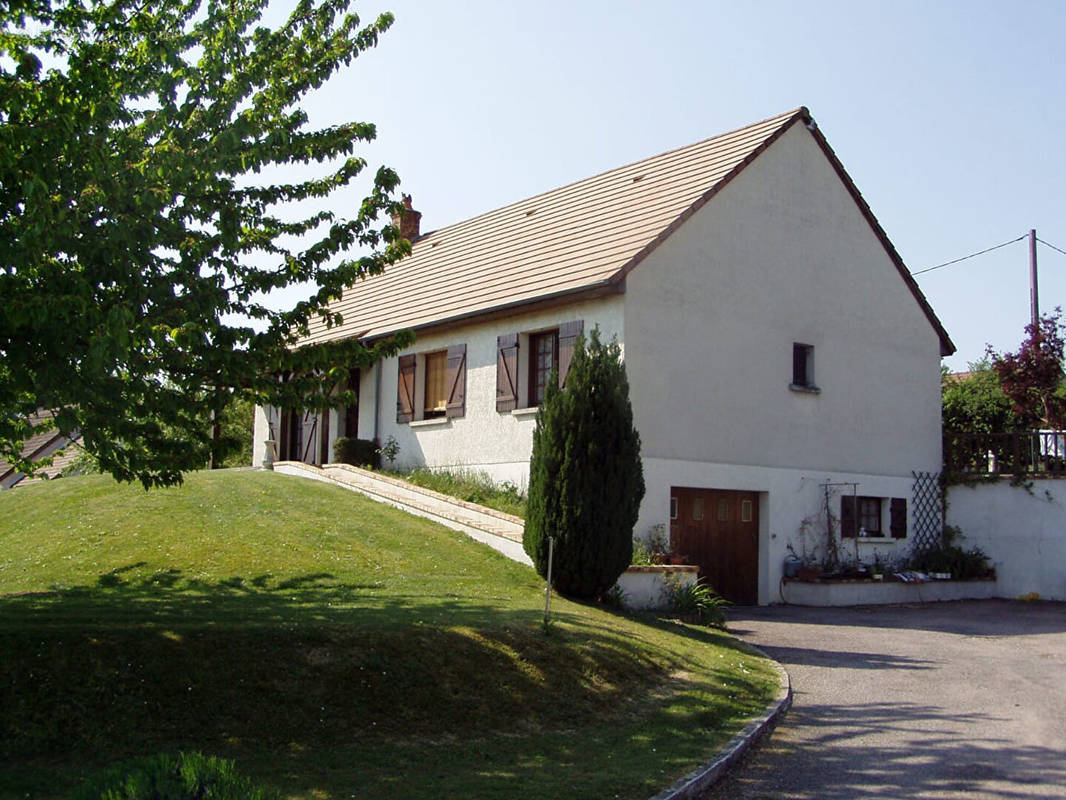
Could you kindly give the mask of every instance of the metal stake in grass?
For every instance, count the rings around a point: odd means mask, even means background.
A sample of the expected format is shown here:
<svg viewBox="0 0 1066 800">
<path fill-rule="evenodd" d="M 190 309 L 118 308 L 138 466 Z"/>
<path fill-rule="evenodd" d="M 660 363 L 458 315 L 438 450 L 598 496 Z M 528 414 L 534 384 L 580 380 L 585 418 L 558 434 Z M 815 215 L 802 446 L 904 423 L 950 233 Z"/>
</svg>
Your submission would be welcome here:
<svg viewBox="0 0 1066 800">
<path fill-rule="evenodd" d="M 546 581 L 544 623 L 546 629 L 550 623 L 550 605 L 551 583 L 554 537 L 549 537 L 549 555 Z"/>
</svg>

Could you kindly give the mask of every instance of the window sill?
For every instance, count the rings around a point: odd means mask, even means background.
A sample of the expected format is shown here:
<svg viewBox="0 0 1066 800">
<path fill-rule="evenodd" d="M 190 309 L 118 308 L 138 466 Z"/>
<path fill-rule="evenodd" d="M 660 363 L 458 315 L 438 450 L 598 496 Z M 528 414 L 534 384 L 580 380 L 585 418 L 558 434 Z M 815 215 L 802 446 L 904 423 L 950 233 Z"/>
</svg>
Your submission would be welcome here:
<svg viewBox="0 0 1066 800">
<path fill-rule="evenodd" d="M 897 539 L 890 536 L 867 536 L 863 537 L 843 537 L 843 541 L 850 542 L 856 541 L 862 543 L 884 544 L 906 540 L 905 538 Z"/>
<path fill-rule="evenodd" d="M 524 417 L 535 416 L 539 409 L 539 407 L 528 407 L 526 408 L 519 408 L 511 410 L 511 415 L 517 417 Z"/>
<path fill-rule="evenodd" d="M 410 427 L 414 428 L 427 427 L 442 426 L 450 424 L 452 418 L 444 417 L 437 417 L 435 418 L 420 420 L 416 420 L 409 423 Z"/>
<path fill-rule="evenodd" d="M 821 390 L 819 387 L 812 385 L 803 385 L 790 383 L 789 388 L 792 392 L 811 394 L 820 394 Z"/>
</svg>

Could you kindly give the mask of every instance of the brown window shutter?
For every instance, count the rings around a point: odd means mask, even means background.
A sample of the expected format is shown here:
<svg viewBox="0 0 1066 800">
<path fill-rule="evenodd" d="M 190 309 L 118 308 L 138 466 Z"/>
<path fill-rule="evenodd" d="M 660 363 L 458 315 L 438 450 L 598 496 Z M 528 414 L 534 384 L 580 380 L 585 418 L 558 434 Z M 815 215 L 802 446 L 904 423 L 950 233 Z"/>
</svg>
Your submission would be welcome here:
<svg viewBox="0 0 1066 800">
<path fill-rule="evenodd" d="M 448 389 L 446 412 L 447 418 L 463 417 L 465 413 L 466 363 L 466 343 L 449 347 L 447 353 L 447 374 L 446 378 Z"/>
<path fill-rule="evenodd" d="M 496 407 L 498 412 L 509 411 L 517 407 L 517 374 L 518 352 L 518 334 L 508 334 L 497 337 L 497 374 Z"/>
<path fill-rule="evenodd" d="M 298 457 L 299 460 L 305 463 L 315 463 L 316 446 L 316 434 L 318 426 L 318 416 L 316 412 L 312 410 L 303 411 L 302 422 L 303 429 L 301 439 L 302 446 L 302 451 Z"/>
<path fill-rule="evenodd" d="M 282 429 L 281 420 L 282 413 L 280 407 L 269 406 L 265 408 L 268 431 L 266 438 L 274 443 L 271 447 L 270 457 L 272 461 L 280 460 L 281 433 Z"/>
<path fill-rule="evenodd" d="M 397 423 L 410 423 L 414 415 L 416 357 L 413 353 L 399 357 L 397 397 Z"/>
<path fill-rule="evenodd" d="M 840 516 L 841 532 L 841 537 L 853 538 L 857 535 L 856 526 L 856 497 L 849 495 L 841 496 L 841 512 Z"/>
<path fill-rule="evenodd" d="M 906 538 L 907 532 L 907 501 L 903 498 L 892 498 L 890 504 L 890 531 L 892 538 Z"/>
<path fill-rule="evenodd" d="M 558 360 L 559 382 L 560 387 L 565 387 L 565 382 L 573 356 L 576 339 L 583 333 L 583 320 L 577 320 L 560 325 L 558 336 Z"/>
</svg>

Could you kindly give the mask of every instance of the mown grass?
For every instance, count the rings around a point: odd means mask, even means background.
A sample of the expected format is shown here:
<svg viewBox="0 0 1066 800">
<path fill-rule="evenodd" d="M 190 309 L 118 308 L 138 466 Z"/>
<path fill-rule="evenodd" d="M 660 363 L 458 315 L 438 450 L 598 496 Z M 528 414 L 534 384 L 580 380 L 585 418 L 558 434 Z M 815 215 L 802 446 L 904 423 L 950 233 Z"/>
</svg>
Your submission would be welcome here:
<svg viewBox="0 0 1066 800">
<path fill-rule="evenodd" d="M 542 631 L 543 585 L 533 572 L 453 532 L 336 488 L 259 471 L 191 474 L 182 488 L 144 492 L 95 475 L 0 494 L 0 798 L 63 798 L 96 770 L 132 757 L 182 749 L 235 759 L 241 772 L 294 798 L 404 797 L 553 798 L 647 797 L 707 758 L 771 697 L 774 681 L 770 667 L 723 634 L 670 621 L 633 619 L 557 598 L 549 634 Z"/>
<path fill-rule="evenodd" d="M 422 487 L 469 502 L 480 504 L 524 519 L 526 511 L 526 497 L 514 484 L 494 482 L 486 473 L 461 469 L 455 470 L 435 470 L 424 468 L 419 468 L 406 472 L 391 471 L 386 473 Z"/>
</svg>

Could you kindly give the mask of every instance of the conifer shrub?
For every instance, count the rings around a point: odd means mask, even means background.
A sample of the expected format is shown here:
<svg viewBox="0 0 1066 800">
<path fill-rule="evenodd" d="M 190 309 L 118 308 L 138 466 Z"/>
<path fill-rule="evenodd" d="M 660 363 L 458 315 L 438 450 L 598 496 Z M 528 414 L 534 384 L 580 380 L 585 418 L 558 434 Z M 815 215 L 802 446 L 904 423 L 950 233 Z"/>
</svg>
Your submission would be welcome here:
<svg viewBox="0 0 1066 800">
<path fill-rule="evenodd" d="M 640 453 L 640 438 L 634 426 L 627 379 L 619 345 L 614 341 L 606 345 L 600 342 L 598 328 L 591 331 L 587 344 L 583 336 L 578 338 L 564 389 L 558 389 L 554 375 L 537 415 L 530 468 L 524 547 L 542 578 L 547 576 L 550 537 L 554 539 L 552 586 L 562 594 L 577 598 L 603 597 L 629 565 L 632 557 L 632 533 L 645 490 Z"/>
</svg>

